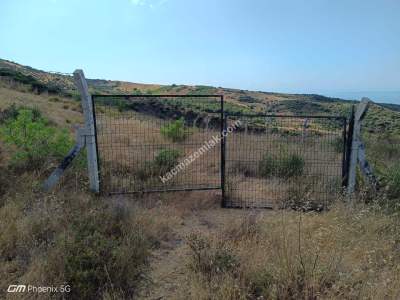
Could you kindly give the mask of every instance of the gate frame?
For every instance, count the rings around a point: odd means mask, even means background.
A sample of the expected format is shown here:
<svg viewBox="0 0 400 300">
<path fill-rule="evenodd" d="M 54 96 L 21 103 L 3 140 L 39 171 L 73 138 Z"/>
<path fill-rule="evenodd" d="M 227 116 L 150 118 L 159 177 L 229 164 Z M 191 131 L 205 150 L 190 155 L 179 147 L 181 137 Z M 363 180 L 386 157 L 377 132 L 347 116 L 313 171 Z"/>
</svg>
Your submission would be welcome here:
<svg viewBox="0 0 400 300">
<path fill-rule="evenodd" d="M 217 190 L 221 190 L 221 208 L 238 208 L 227 206 L 226 191 L 226 161 L 227 121 L 230 116 L 243 117 L 265 117 L 288 118 L 326 119 L 337 120 L 341 120 L 342 126 L 342 139 L 343 143 L 342 150 L 342 187 L 346 187 L 348 183 L 349 169 L 350 162 L 349 151 L 350 130 L 351 124 L 346 117 L 335 115 L 298 115 L 276 114 L 241 114 L 224 112 L 224 95 L 212 94 L 193 95 L 183 94 L 159 94 L 155 95 L 149 94 L 142 95 L 134 94 L 94 94 L 89 96 L 90 104 L 91 107 L 90 112 L 93 123 L 94 142 L 98 171 L 98 192 L 102 192 L 101 184 L 102 182 L 101 161 L 99 153 L 97 138 L 97 129 L 95 103 L 95 98 L 109 98 L 116 97 L 128 99 L 129 98 L 166 98 L 170 97 L 179 98 L 220 98 L 220 109 L 215 113 L 220 114 L 220 132 L 221 136 L 220 155 L 220 185 L 215 187 L 160 189 L 145 190 L 141 191 L 117 192 L 109 192 L 110 195 L 121 194 L 134 194 L 155 193 L 168 192 L 191 191 Z M 85 115 L 88 113 L 84 110 Z M 89 167 L 89 175 L 91 169 Z"/>
<path fill-rule="evenodd" d="M 267 117 L 284 118 L 314 119 L 342 120 L 342 139 L 343 143 L 341 152 L 342 156 L 341 160 L 342 169 L 341 173 L 342 181 L 341 185 L 345 189 L 348 185 L 348 176 L 350 165 L 349 145 L 348 141 L 350 133 L 350 128 L 348 131 L 347 127 L 348 123 L 351 128 L 351 118 L 349 124 L 348 118 L 344 116 L 334 115 L 298 115 L 276 114 L 248 114 L 228 113 L 224 113 L 224 121 L 225 127 L 228 118 L 232 116 L 241 117 L 262 117 L 269 118 Z M 224 208 L 248 208 L 244 206 L 227 206 L 226 200 L 225 189 L 225 185 L 222 190 L 223 190 L 221 207 Z M 257 208 L 263 208 L 272 209 L 274 208 L 268 205 L 266 206 L 254 207 Z M 225 151 L 225 140 L 227 137 L 227 135 L 223 135 L 224 149 Z M 225 160 L 224 163 L 224 182 L 225 184 Z M 224 160 L 226 158 L 224 152 Z"/>
<path fill-rule="evenodd" d="M 225 155 L 224 151 L 225 147 L 225 136 L 224 131 L 225 127 L 224 122 L 225 122 L 224 103 L 224 95 L 220 94 L 203 94 L 199 95 L 179 94 L 147 94 L 143 95 L 135 94 L 93 94 L 91 97 L 91 102 L 94 125 L 94 132 L 96 149 L 98 166 L 99 192 L 102 192 L 101 185 L 102 180 L 101 167 L 101 162 L 98 149 L 96 119 L 95 98 L 136 98 L 166 98 L 170 97 L 175 98 L 215 98 L 220 100 L 220 109 L 215 114 L 219 113 L 221 118 L 220 125 L 221 144 L 220 149 L 220 186 L 193 188 L 186 188 L 164 189 L 155 189 L 139 191 L 121 192 L 109 192 L 108 195 L 129 194 L 160 193 L 168 192 L 191 191 L 222 190 L 222 202 L 221 206 L 223 207 L 225 190 Z"/>
</svg>

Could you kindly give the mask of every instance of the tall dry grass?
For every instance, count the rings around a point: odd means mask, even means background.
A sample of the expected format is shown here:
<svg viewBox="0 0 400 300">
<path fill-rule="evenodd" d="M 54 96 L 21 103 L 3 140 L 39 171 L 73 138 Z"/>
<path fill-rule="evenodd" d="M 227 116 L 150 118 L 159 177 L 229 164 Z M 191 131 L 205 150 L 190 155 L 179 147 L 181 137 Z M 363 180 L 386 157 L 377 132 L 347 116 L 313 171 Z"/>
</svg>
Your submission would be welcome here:
<svg viewBox="0 0 400 300">
<path fill-rule="evenodd" d="M 26 299 L 95 299 L 111 297 L 115 299 L 130 299 L 137 294 L 141 286 L 147 279 L 151 251 L 159 246 L 164 241 L 173 237 L 170 228 L 174 222 L 173 217 L 155 209 L 144 210 L 141 206 L 134 207 L 124 199 L 117 200 L 106 197 L 98 197 L 87 192 L 87 175 L 85 169 L 85 160 L 77 159 L 52 193 L 42 192 L 41 185 L 55 162 L 47 162 L 38 169 L 32 170 L 28 163 L 15 168 L 11 165 L 10 158 L 2 155 L 4 145 L 0 144 L 0 299 L 6 299 L 15 297 Z M 11 284 L 21 284 L 41 286 L 52 286 L 69 285 L 72 291 L 68 294 L 56 293 L 37 294 L 33 293 L 15 294 L 7 293 L 7 287 Z"/>
<path fill-rule="evenodd" d="M 8 189 L 3 196 L 0 208 L 0 298 L 5 299 L 13 295 L 5 293 L 9 284 L 28 284 L 42 286 L 50 286 L 71 285 L 70 294 L 26 294 L 26 299 L 61 299 L 65 296 L 69 299 L 95 299 L 111 297 L 115 299 L 133 299 L 144 283 L 148 280 L 149 264 L 152 251 L 174 237 L 172 227 L 179 225 L 179 218 L 158 206 L 145 209 L 140 205 L 135 205 L 123 199 L 99 198 L 78 190 L 59 188 L 55 193 L 43 194 L 34 186 L 37 181 L 42 180 L 31 174 L 21 174 L 20 179 L 12 183 L 19 189 Z"/>
<path fill-rule="evenodd" d="M 399 250 L 400 226 L 398 215 L 385 215 L 380 209 L 364 206 L 358 206 L 351 209 L 343 204 L 337 204 L 331 211 L 324 213 L 298 213 L 285 211 L 259 216 L 252 214 L 245 216 L 223 226 L 214 234 L 195 232 L 188 236 L 188 258 L 186 271 L 188 278 L 180 293 L 192 299 L 398 299 L 400 295 L 400 257 Z"/>
</svg>

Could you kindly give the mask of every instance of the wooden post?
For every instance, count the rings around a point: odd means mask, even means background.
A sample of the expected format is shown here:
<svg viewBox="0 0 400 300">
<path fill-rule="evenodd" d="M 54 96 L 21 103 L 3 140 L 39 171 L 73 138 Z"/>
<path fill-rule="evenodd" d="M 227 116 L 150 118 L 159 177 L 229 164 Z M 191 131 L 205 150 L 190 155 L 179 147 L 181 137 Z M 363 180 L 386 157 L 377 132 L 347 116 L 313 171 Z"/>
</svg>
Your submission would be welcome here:
<svg viewBox="0 0 400 300">
<path fill-rule="evenodd" d="M 99 191 L 99 177 L 98 162 L 96 146 L 95 129 L 94 119 L 93 114 L 93 105 L 91 97 L 89 93 L 87 83 L 84 74 L 82 70 L 75 70 L 74 77 L 75 83 L 81 95 L 81 99 L 84 116 L 85 124 L 85 129 L 86 133 L 85 138 L 85 143 L 87 151 L 87 155 L 88 167 L 90 186 L 90 190 L 96 193 L 100 192 Z"/>
<path fill-rule="evenodd" d="M 348 193 L 350 194 L 354 193 L 355 189 L 356 179 L 356 170 L 357 164 L 359 157 L 359 151 L 361 143 L 361 122 L 365 115 L 367 111 L 369 104 L 371 100 L 367 98 L 362 98 L 361 102 L 358 105 L 355 114 L 354 120 L 354 124 L 351 148 L 350 161 L 349 174 L 348 189 Z"/>
</svg>

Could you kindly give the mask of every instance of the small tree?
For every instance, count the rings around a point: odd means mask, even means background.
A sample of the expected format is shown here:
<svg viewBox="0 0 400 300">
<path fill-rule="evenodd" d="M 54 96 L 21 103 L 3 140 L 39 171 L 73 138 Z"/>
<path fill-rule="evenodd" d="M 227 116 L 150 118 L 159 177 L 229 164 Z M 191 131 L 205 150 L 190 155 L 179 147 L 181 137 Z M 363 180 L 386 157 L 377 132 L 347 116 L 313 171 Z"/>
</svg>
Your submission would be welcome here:
<svg viewBox="0 0 400 300">
<path fill-rule="evenodd" d="M 184 140 L 185 140 L 186 136 L 184 123 L 184 119 L 182 118 L 180 119 L 172 122 L 166 125 L 161 128 L 161 134 L 165 137 L 173 141 L 174 142 L 180 142 Z"/>
<path fill-rule="evenodd" d="M 12 157 L 12 164 L 17 165 L 24 164 L 30 168 L 37 168 L 45 161 L 51 159 L 58 159 L 64 156 L 68 151 L 72 144 L 71 138 L 66 130 L 61 130 L 49 125 L 47 120 L 43 118 L 38 110 L 23 109 L 19 109 L 18 114 L 15 118 L 7 120 L 4 125 L 0 130 L 6 144 L 16 148 Z"/>
</svg>

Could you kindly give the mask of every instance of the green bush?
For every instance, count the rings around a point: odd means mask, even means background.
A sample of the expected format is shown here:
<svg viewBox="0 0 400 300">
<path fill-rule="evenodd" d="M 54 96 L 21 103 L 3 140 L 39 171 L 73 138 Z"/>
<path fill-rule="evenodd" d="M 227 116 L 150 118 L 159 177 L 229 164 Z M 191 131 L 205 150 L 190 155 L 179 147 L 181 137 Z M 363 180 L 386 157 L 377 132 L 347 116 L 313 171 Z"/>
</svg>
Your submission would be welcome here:
<svg viewBox="0 0 400 300">
<path fill-rule="evenodd" d="M 261 160 L 259 164 L 259 172 L 261 176 L 267 178 L 275 176 L 283 178 L 288 178 L 302 175 L 304 170 L 305 163 L 303 158 L 296 154 L 283 154 L 283 156 L 272 155 L 268 153 L 266 153 Z"/>
<path fill-rule="evenodd" d="M 72 145 L 72 141 L 67 131 L 58 129 L 50 125 L 48 121 L 42 117 L 39 110 L 35 109 L 18 109 L 18 115 L 8 119 L 0 129 L 0 133 L 5 143 L 15 149 L 12 159 L 12 163 L 16 166 L 27 166 L 31 169 L 39 168 L 44 162 L 53 159 L 60 159 L 66 154 Z"/>
<path fill-rule="evenodd" d="M 119 100 L 117 104 L 118 110 L 120 112 L 126 111 L 128 109 L 128 105 L 125 101 Z"/>
<path fill-rule="evenodd" d="M 136 176 L 138 179 L 143 181 L 152 177 L 164 175 L 166 173 L 174 167 L 179 164 L 179 159 L 182 155 L 181 151 L 174 149 L 163 149 L 158 153 L 153 161 L 148 161 L 144 163 L 143 167 L 142 167 L 136 171 Z"/>
<path fill-rule="evenodd" d="M 164 149 L 159 152 L 155 158 L 154 162 L 156 166 L 160 169 L 166 170 L 167 171 L 171 169 L 178 164 L 178 159 L 180 158 L 181 154 L 182 153 L 178 150 L 174 149 Z"/>
<path fill-rule="evenodd" d="M 173 141 L 174 142 L 180 142 L 186 139 L 186 135 L 185 131 L 184 120 L 183 118 L 180 119 L 172 122 L 166 125 L 161 128 L 161 134 L 165 137 Z"/>
<path fill-rule="evenodd" d="M 388 172 L 387 178 L 388 186 L 388 194 L 389 198 L 394 199 L 400 199 L 400 163 L 398 163 L 390 168 Z"/>
</svg>

